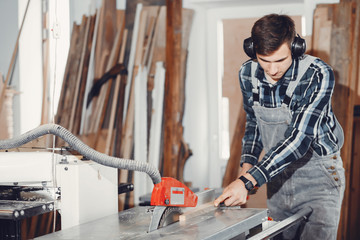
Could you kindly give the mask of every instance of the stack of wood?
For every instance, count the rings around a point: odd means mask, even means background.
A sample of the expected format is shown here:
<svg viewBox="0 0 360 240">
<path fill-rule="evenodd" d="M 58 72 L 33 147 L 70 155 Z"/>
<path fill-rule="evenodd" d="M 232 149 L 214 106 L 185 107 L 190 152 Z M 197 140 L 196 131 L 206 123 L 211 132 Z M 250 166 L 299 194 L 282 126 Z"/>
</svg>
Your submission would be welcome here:
<svg viewBox="0 0 360 240">
<path fill-rule="evenodd" d="M 116 10 L 116 0 L 103 1 L 101 9 L 91 16 L 84 16 L 80 25 L 73 24 L 70 47 L 55 123 L 67 128 L 91 147 L 103 153 L 119 157 L 149 162 L 160 169 L 170 166 L 173 170 L 164 172 L 163 176 L 170 176 L 182 180 L 182 173 L 185 160 L 190 156 L 191 152 L 182 138 L 182 128 L 181 124 L 185 99 L 185 76 L 187 49 L 190 29 L 193 14 L 192 10 L 183 9 L 177 14 L 184 16 L 181 25 L 181 46 L 180 71 L 177 72 L 179 81 L 178 97 L 167 98 L 166 82 L 170 80 L 165 76 L 171 64 L 168 64 L 167 49 L 169 45 L 166 34 L 167 28 L 167 6 L 149 6 L 137 5 L 133 27 L 130 31 L 126 28 L 125 18 L 126 12 L 122 10 Z M 164 155 L 164 142 L 164 125 L 170 121 L 177 121 L 181 128 L 178 132 L 180 161 L 174 166 Z M 145 186 L 138 194 L 150 192 L 153 186 L 149 177 L 142 173 L 133 179 L 133 173 L 126 170 L 119 170 L 119 183 L 127 183 L 135 181 L 135 185 L 138 190 Z M 135 202 L 132 195 L 119 194 L 119 210 L 129 207 Z M 166 119 L 166 108 L 173 105 L 180 106 L 181 114 L 177 119 Z M 58 138 L 57 145 L 67 145 Z M 127 33 L 132 32 L 132 37 Z M 130 52 L 128 57 L 125 52 Z M 130 45 L 130 49 L 125 48 Z"/>
</svg>

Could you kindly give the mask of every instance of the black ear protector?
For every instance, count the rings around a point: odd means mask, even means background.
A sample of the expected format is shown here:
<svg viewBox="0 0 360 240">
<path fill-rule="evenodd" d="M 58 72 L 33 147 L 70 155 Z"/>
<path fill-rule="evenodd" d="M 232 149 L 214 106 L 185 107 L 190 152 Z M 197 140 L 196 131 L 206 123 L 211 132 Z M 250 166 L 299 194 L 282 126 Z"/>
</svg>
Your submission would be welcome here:
<svg viewBox="0 0 360 240">
<path fill-rule="evenodd" d="M 304 39 L 299 36 L 299 34 L 298 33 L 291 45 L 291 50 L 293 58 L 297 58 L 301 56 L 305 53 L 306 49 L 306 43 Z M 250 58 L 255 59 L 256 59 L 256 52 L 254 48 L 254 44 L 251 37 L 244 39 L 243 46 L 244 51 Z"/>
</svg>

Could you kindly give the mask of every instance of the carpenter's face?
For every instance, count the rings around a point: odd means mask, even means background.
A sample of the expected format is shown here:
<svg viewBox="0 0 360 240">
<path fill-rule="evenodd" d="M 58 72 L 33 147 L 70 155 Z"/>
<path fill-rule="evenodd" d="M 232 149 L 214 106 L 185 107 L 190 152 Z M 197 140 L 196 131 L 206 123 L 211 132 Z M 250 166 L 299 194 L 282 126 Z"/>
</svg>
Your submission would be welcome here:
<svg viewBox="0 0 360 240">
<path fill-rule="evenodd" d="M 291 51 L 289 48 L 288 44 L 285 42 L 280 46 L 278 50 L 274 51 L 273 53 L 269 55 L 265 55 L 257 54 L 257 59 L 262 68 L 264 69 L 266 77 L 276 81 L 280 80 L 285 73 L 291 65 L 292 63 L 292 58 Z"/>
</svg>

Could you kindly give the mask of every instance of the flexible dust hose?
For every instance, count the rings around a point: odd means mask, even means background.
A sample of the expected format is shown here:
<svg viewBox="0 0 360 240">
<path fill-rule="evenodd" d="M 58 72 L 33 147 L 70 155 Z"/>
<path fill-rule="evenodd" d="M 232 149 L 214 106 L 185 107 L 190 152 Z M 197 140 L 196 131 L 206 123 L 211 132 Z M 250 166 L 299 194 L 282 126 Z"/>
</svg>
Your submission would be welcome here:
<svg viewBox="0 0 360 240">
<path fill-rule="evenodd" d="M 116 168 L 137 171 L 144 172 L 148 174 L 152 180 L 154 184 L 161 183 L 161 176 L 158 170 L 152 165 L 148 163 L 134 160 L 114 157 L 101 153 L 91 148 L 63 127 L 59 125 L 53 124 L 44 124 L 19 136 L 17 136 L 11 139 L 0 140 L 0 149 L 10 149 L 19 147 L 46 134 L 52 134 L 59 137 L 69 144 L 71 147 L 85 157 L 103 165 Z"/>
</svg>

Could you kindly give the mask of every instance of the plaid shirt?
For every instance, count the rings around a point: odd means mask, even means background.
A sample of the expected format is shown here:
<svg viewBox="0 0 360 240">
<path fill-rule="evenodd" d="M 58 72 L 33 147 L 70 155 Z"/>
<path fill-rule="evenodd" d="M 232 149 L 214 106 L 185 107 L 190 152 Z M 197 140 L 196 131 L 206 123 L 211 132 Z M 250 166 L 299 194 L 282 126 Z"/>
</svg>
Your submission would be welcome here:
<svg viewBox="0 0 360 240">
<path fill-rule="evenodd" d="M 249 163 L 255 166 L 248 171 L 257 181 L 259 186 L 269 181 L 293 161 L 302 157 L 307 153 L 310 147 L 320 156 L 331 154 L 339 150 L 338 140 L 333 131 L 336 125 L 334 116 L 331 105 L 331 97 L 333 92 L 335 81 L 332 68 L 320 59 L 316 59 L 310 66 L 295 89 L 289 106 L 292 117 L 291 122 L 285 133 L 285 138 L 268 152 L 267 152 L 262 160 L 258 162 L 258 159 L 263 147 L 256 119 L 252 108 L 253 104 L 251 73 L 251 60 L 244 63 L 239 72 L 240 86 L 242 91 L 244 108 L 247 115 L 245 134 L 243 141 L 241 164 Z M 287 87 L 290 81 L 295 81 L 298 70 L 298 60 L 293 60 L 292 64 L 282 78 L 272 86 L 265 78 L 264 71 L 259 64 L 254 76 L 259 80 L 259 99 L 260 105 L 269 108 L 280 107 L 285 95 Z"/>
</svg>

